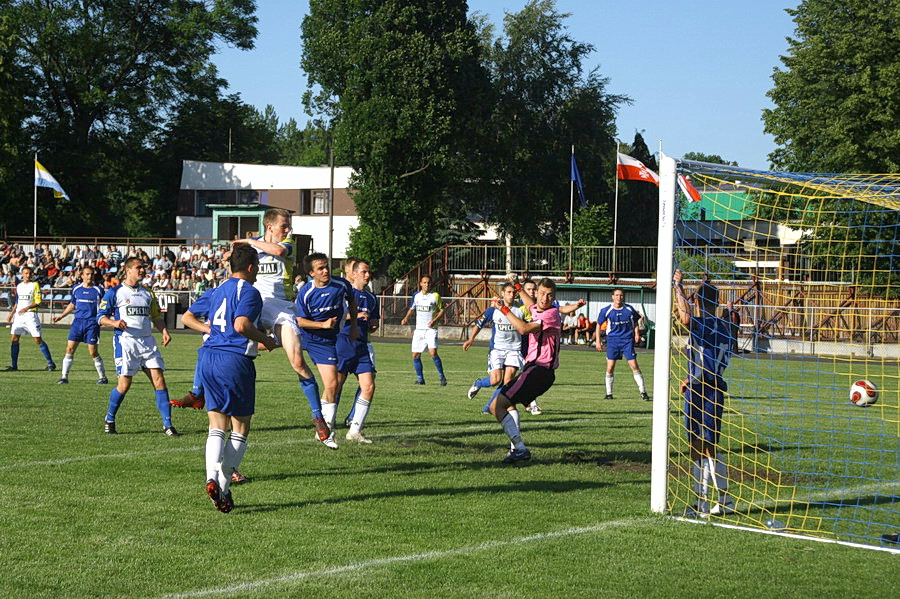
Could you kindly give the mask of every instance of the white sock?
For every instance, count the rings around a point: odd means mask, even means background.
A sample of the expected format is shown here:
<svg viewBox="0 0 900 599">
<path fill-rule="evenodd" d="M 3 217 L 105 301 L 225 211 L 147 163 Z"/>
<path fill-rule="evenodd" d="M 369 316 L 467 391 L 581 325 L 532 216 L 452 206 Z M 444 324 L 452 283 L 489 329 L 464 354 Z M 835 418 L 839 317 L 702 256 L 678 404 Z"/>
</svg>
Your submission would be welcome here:
<svg viewBox="0 0 900 599">
<path fill-rule="evenodd" d="M 353 420 L 351 423 L 349 432 L 354 433 L 359 433 L 363 428 L 371 402 L 370 400 L 366 400 L 361 396 L 355 401 L 354 416 Z"/>
<path fill-rule="evenodd" d="M 715 459 L 715 476 L 716 484 L 720 494 L 719 501 L 725 505 L 728 501 L 728 494 L 727 496 L 728 482 L 727 466 L 721 459 Z"/>
<path fill-rule="evenodd" d="M 100 378 L 106 378 L 104 361 L 100 355 L 93 360 L 95 368 Z"/>
<path fill-rule="evenodd" d="M 640 393 L 645 393 L 645 385 L 641 370 L 637 371 L 633 371 L 633 377 L 638 387 Z"/>
<path fill-rule="evenodd" d="M 227 492 L 231 481 L 231 475 L 239 466 L 246 451 L 247 443 L 247 437 L 232 431 L 229 438 L 229 442 L 224 446 L 224 454 L 221 472 L 225 479 L 224 484 L 220 483 L 223 492 Z"/>
<path fill-rule="evenodd" d="M 71 368 L 74 361 L 74 356 L 67 354 L 66 353 L 62 362 L 61 378 L 67 378 Z"/>
<path fill-rule="evenodd" d="M 513 419 L 518 430 L 521 432 L 520 417 L 518 410 L 513 410 L 512 412 L 508 412 Z M 510 447 L 515 450 L 515 446 L 511 441 Z"/>
<path fill-rule="evenodd" d="M 323 417 L 328 425 L 330 429 L 334 430 L 335 426 L 337 403 L 328 403 L 322 400 L 321 405 L 321 409 Z"/>
<path fill-rule="evenodd" d="M 518 414 L 516 409 L 506 412 L 508 413 L 501 422 L 503 428 L 512 443 L 514 449 L 525 449 L 526 447 L 521 438 L 518 425 L 517 426 Z"/>
<path fill-rule="evenodd" d="M 613 389 L 614 375 L 609 373 L 605 374 L 606 394 L 608 395 L 612 395 Z"/>
<path fill-rule="evenodd" d="M 218 474 L 221 468 L 225 442 L 225 433 L 222 429 L 209 429 L 205 452 L 206 460 L 206 480 L 217 480 Z"/>
</svg>

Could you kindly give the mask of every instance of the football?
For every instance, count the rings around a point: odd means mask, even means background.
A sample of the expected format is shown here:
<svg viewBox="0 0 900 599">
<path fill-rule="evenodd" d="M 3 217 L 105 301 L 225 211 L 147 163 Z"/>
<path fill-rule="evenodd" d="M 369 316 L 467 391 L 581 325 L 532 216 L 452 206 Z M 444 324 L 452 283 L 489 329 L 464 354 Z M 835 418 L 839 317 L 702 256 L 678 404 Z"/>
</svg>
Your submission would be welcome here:
<svg viewBox="0 0 900 599">
<path fill-rule="evenodd" d="M 850 401 L 857 406 L 864 407 L 874 404 L 877 400 L 878 394 L 877 389 L 873 383 L 867 380 L 858 380 L 850 387 Z"/>
</svg>

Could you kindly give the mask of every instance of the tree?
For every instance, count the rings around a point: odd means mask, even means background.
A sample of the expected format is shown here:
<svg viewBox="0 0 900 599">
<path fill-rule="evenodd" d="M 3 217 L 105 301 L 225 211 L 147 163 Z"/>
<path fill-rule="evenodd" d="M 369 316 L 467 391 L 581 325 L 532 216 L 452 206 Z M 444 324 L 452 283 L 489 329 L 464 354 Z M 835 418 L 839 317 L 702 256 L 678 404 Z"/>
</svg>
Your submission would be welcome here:
<svg viewBox="0 0 900 599">
<path fill-rule="evenodd" d="M 336 151 L 357 173 L 352 183 L 360 225 L 351 235 L 351 251 L 369 257 L 380 271 L 388 270 L 393 276 L 400 276 L 435 246 L 444 191 L 450 181 L 462 180 L 472 146 L 470 133 L 479 130 L 488 89 L 487 78 L 479 62 L 479 48 L 474 28 L 467 18 L 465 0 L 423 0 L 413 3 L 396 0 L 311 0 L 309 13 L 302 22 L 302 68 L 307 72 L 310 89 L 304 97 L 309 114 L 320 114 L 330 121 Z"/>
<path fill-rule="evenodd" d="M 717 154 L 707 154 L 699 152 L 688 152 L 683 155 L 683 159 L 687 160 L 732 166 L 739 166 L 736 161 L 728 161 Z"/>
<path fill-rule="evenodd" d="M 0 7 L 0 18 L 8 18 L 20 36 L 14 62 L 33 84 L 24 97 L 28 101 L 31 144 L 44 156 L 52 157 L 53 171 L 74 201 L 57 203 L 53 211 L 43 204 L 41 218 L 50 232 L 83 233 L 112 232 L 123 223 L 109 217 L 110 207 L 120 205 L 120 194 L 125 187 L 151 201 L 140 185 L 141 160 L 146 158 L 149 142 L 158 134 L 176 104 L 188 97 L 209 96 L 223 84 L 210 60 L 219 42 L 250 49 L 256 34 L 253 0 L 217 0 L 214 4 L 200 0 L 148 0 L 140 3 L 117 0 L 78 1 L 74 0 L 13 0 Z M 145 208 L 150 213 L 163 209 L 158 205 Z"/>
<path fill-rule="evenodd" d="M 895 0 L 803 0 L 796 9 L 786 9 L 796 24 L 795 38 L 789 38 L 789 54 L 781 57 L 784 69 L 773 69 L 774 86 L 768 93 L 776 107 L 762 111 L 766 132 L 774 135 L 778 148 L 768 156 L 776 169 L 812 172 L 841 172 L 886 173 L 900 171 L 900 82 L 900 37 L 897 33 L 897 25 L 900 21 L 900 4 Z"/>
<path fill-rule="evenodd" d="M 329 162 L 328 147 L 331 132 L 327 131 L 322 125 L 309 120 L 304 128 L 300 129 L 295 119 L 291 118 L 288 122 L 279 128 L 277 138 L 279 157 L 279 164 L 299 166 L 320 166 Z"/>
<path fill-rule="evenodd" d="M 614 172 L 615 116 L 618 106 L 629 101 L 628 97 L 608 94 L 605 90 L 608 81 L 595 69 L 586 72 L 583 63 L 595 48 L 573 39 L 563 24 L 568 14 L 558 13 L 554 0 L 532 0 L 518 13 L 508 13 L 504 19 L 504 33 L 486 52 L 496 98 L 492 110 L 490 146 L 484 150 L 484 179 L 492 183 L 483 190 L 486 200 L 479 209 L 486 221 L 497 226 L 501 232 L 511 234 L 517 243 L 536 243 L 548 238 L 568 238 L 570 152 L 574 144 L 589 204 L 609 203 L 611 196 L 608 174 Z"/>
<path fill-rule="evenodd" d="M 619 206 L 617 224 L 617 244 L 623 246 L 646 246 L 655 243 L 658 227 L 659 187 L 653 183 L 642 181 L 619 181 Z M 645 142 L 641 132 L 636 132 L 631 146 L 629 155 L 640 161 L 649 169 L 659 173 L 655 157 L 650 151 Z"/>
</svg>

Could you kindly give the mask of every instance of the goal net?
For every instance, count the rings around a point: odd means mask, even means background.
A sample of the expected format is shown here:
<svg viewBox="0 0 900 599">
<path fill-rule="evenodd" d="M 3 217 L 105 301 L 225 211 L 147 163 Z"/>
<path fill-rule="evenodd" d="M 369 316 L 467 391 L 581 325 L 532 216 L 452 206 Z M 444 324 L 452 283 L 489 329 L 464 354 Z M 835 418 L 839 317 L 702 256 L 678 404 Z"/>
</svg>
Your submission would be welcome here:
<svg viewBox="0 0 900 599">
<path fill-rule="evenodd" d="M 815 174 L 763 171 L 665 158 L 661 174 L 661 250 L 671 237 L 673 252 L 660 251 L 658 302 L 671 302 L 673 318 L 666 334 L 658 335 L 656 393 L 670 399 L 654 406 L 654 508 L 677 516 L 900 550 L 900 335 L 900 175 Z M 850 402 L 850 388 L 857 380 L 867 380 L 877 388 L 877 401 L 866 408 Z M 683 285 L 668 290 L 667 278 L 676 269 L 683 271 Z M 677 306 L 680 293 L 693 318 L 684 326 Z M 723 337 L 710 334 L 711 317 L 720 317 Z M 714 288 L 715 305 L 706 302 L 701 285 Z M 708 345 L 723 345 L 727 339 L 728 350 L 714 355 Z M 659 318 L 658 331 L 670 324 Z M 664 470 L 656 462 L 667 457 Z"/>
</svg>

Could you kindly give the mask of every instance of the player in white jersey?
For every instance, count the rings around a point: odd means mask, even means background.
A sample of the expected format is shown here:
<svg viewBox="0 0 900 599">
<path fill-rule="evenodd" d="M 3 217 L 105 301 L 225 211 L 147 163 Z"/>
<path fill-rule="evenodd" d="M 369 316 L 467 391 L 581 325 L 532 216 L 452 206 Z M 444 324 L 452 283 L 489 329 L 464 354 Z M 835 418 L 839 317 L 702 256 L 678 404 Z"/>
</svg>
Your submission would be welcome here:
<svg viewBox="0 0 900 599">
<path fill-rule="evenodd" d="M 293 283 L 293 267 L 296 260 L 295 251 L 290 236 L 291 231 L 290 212 L 284 209 L 272 208 L 266 211 L 263 218 L 264 233 L 261 237 L 235 240 L 232 245 L 246 243 L 255 248 L 259 256 L 260 268 L 254 287 L 259 290 L 263 300 L 262 314 L 260 320 L 261 326 L 275 334 L 276 338 L 287 354 L 291 366 L 298 376 L 301 388 L 309 403 L 318 439 L 325 444 L 331 432 L 322 416 L 320 395 L 317 382 L 303 356 L 300 328 L 296 321 L 296 308 L 293 301 L 296 293 Z"/>
<path fill-rule="evenodd" d="M 415 312 L 416 316 L 415 328 L 412 341 L 412 356 L 416 378 L 415 384 L 424 386 L 425 382 L 420 354 L 427 348 L 432 358 L 439 376 L 440 386 L 446 386 L 447 382 L 437 350 L 438 344 L 438 332 L 435 323 L 445 314 L 441 297 L 437 292 L 430 292 L 431 276 L 425 275 L 419 280 L 420 290 L 413 295 L 410 307 L 400 324 L 406 325 L 411 315 Z"/>
<path fill-rule="evenodd" d="M 468 351 L 480 330 L 491 324 L 492 330 L 488 362 L 488 376 L 477 379 L 467 393 L 470 399 L 474 398 L 480 388 L 493 387 L 510 382 L 523 365 L 522 346 L 522 336 L 499 309 L 490 306 L 476 322 L 467 341 L 463 345 L 464 351 Z M 508 282 L 502 287 L 502 296 L 503 304 L 520 319 L 525 319 L 522 309 L 515 304 L 516 292 L 512 283 Z"/>
<path fill-rule="evenodd" d="M 9 371 L 18 371 L 19 342 L 21 334 L 30 334 L 39 347 L 47 362 L 47 371 L 55 370 L 56 366 L 52 359 L 49 348 L 42 338 L 41 331 L 41 324 L 37 314 L 37 310 L 42 301 L 41 290 L 37 282 L 31 280 L 33 272 L 31 267 L 26 266 L 21 269 L 22 281 L 15 288 L 16 301 L 7 318 L 7 322 L 11 324 L 10 350 L 11 356 L 11 365 L 4 370 Z"/>
<path fill-rule="evenodd" d="M 125 261 L 123 268 L 125 275 L 122 283 L 108 290 L 98 309 L 98 323 L 102 326 L 111 326 L 114 330 L 114 353 L 117 375 L 117 385 L 110 393 L 108 411 L 106 415 L 104 429 L 107 434 L 117 434 L 115 419 L 116 414 L 132 383 L 133 377 L 138 371 L 144 371 L 154 386 L 156 404 L 163 421 L 164 433 L 170 437 L 180 436 L 172 424 L 168 392 L 164 376 L 165 365 L 152 332 L 154 325 L 162 335 L 163 347 L 172 340 L 161 315 L 154 293 L 140 284 L 146 273 L 146 268 L 141 258 L 133 257 Z"/>
</svg>

